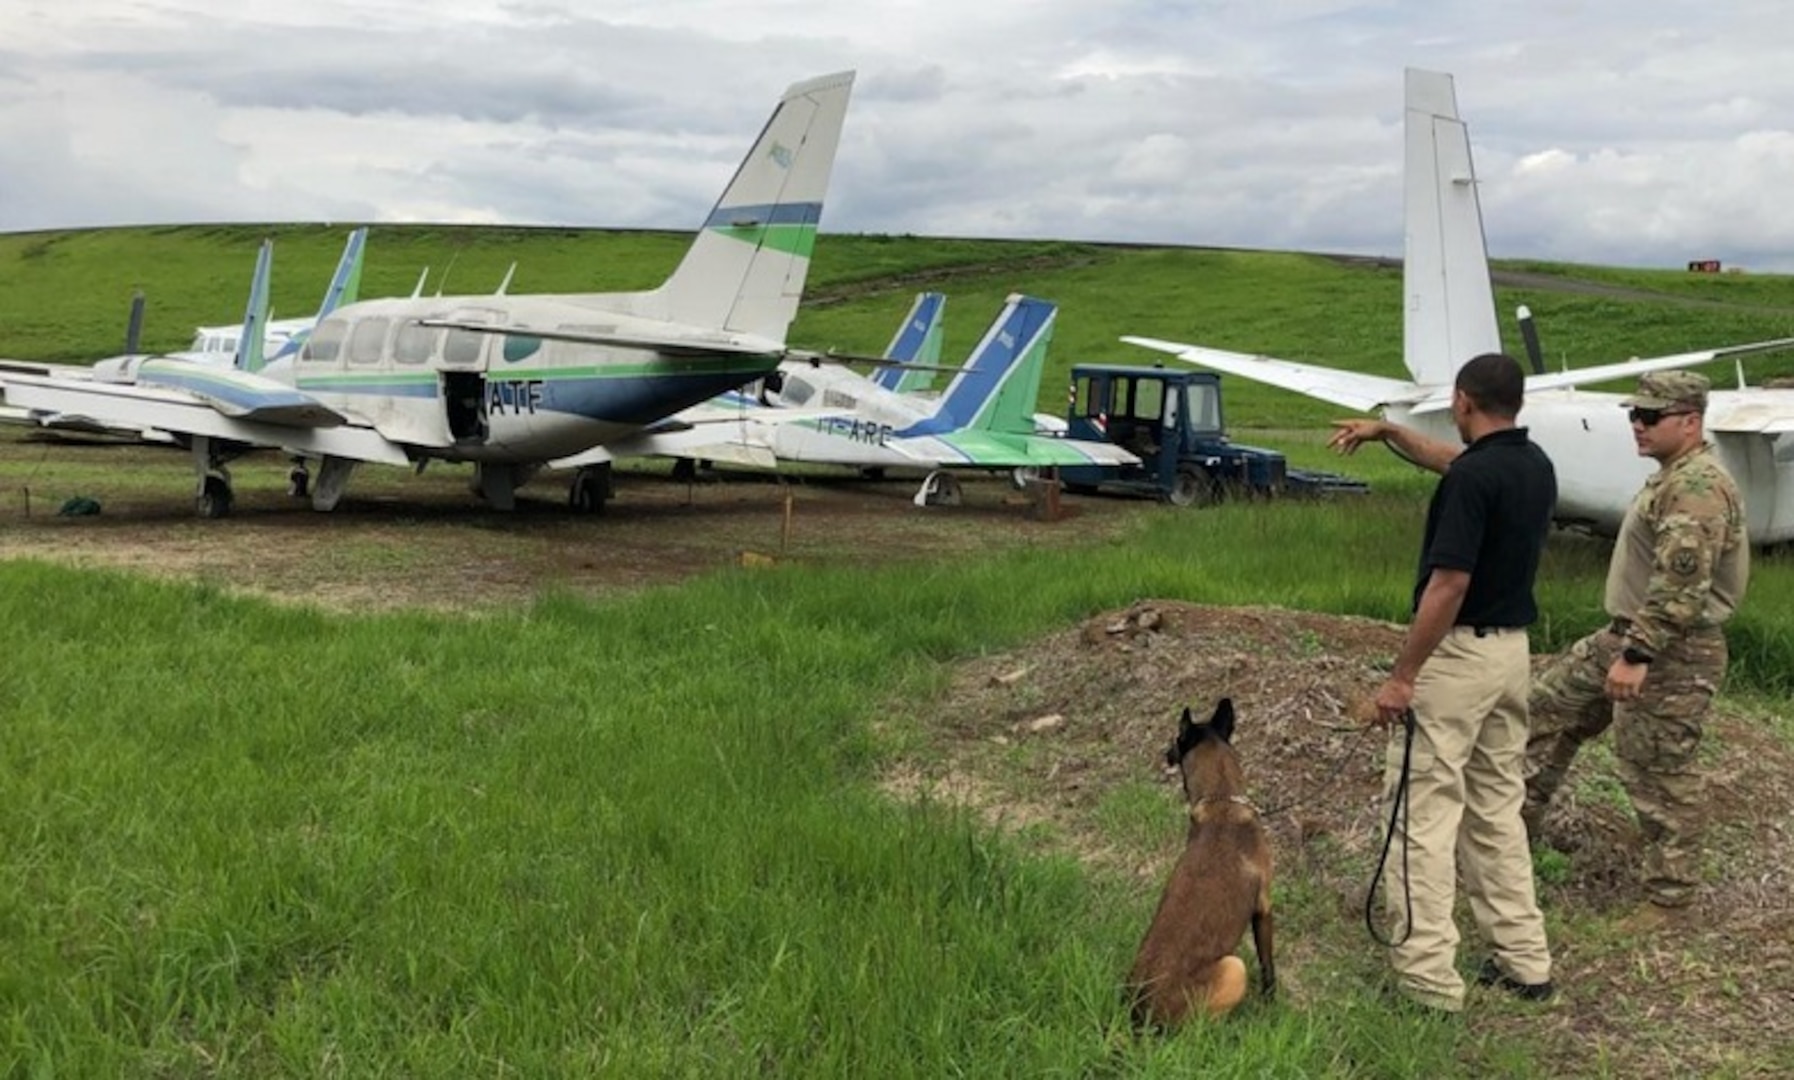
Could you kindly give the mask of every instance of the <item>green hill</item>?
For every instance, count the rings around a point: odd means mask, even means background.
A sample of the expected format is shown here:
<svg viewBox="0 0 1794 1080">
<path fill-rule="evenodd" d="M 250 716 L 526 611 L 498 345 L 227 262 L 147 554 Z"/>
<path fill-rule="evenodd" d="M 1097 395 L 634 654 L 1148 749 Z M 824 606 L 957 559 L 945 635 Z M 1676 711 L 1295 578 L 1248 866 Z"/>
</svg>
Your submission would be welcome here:
<svg viewBox="0 0 1794 1080">
<path fill-rule="evenodd" d="M 823 235 L 805 302 L 790 339 L 796 345 L 866 352 L 883 348 L 916 291 L 935 288 L 949 294 L 947 356 L 964 356 L 1011 291 L 1056 300 L 1062 310 L 1040 405 L 1057 412 L 1066 370 L 1076 361 L 1151 362 L 1159 356 L 1120 343 L 1118 336 L 1137 333 L 1399 376 L 1401 344 L 1401 272 L 1396 260 L 1231 250 L 867 235 Z M 120 350 L 131 293 L 141 287 L 149 299 L 143 346 L 157 351 L 182 347 L 195 326 L 240 320 L 256 246 L 265 235 L 276 239 L 273 302 L 277 318 L 312 311 L 340 248 L 346 225 L 143 227 L 0 235 L 0 357 L 86 361 Z M 1520 337 L 1507 316 L 1520 303 L 1533 308 L 1552 366 L 1576 366 L 1794 334 L 1794 276 L 1714 275 L 1518 262 L 1497 264 L 1498 298 L 1510 351 L 1521 353 Z M 653 287 L 675 265 L 688 240 L 684 233 L 499 227 L 376 226 L 371 231 L 362 291 L 366 297 L 408 294 L 427 270 L 429 292 L 476 293 L 495 288 L 515 261 L 513 292 L 596 291 Z M 1246 427 L 1317 423 L 1337 410 L 1236 380 L 1229 393 L 1233 421 Z M 1794 372 L 1794 358 L 1768 357 L 1751 362 L 1751 378 Z"/>
</svg>

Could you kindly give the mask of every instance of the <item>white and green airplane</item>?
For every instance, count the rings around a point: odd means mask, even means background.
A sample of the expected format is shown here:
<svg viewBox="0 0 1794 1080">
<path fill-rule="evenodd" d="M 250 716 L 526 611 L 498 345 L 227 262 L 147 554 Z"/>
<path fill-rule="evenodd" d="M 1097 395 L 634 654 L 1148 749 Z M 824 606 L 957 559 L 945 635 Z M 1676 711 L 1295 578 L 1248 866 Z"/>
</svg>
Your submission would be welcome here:
<svg viewBox="0 0 1794 1080">
<path fill-rule="evenodd" d="M 868 469 L 909 468 L 928 472 L 916 497 L 917 505 L 957 503 L 960 490 L 951 470 L 1040 470 L 1059 466 L 1136 465 L 1139 458 L 1117 445 L 1039 434 L 1033 412 L 1057 313 L 1054 303 L 1013 294 L 970 356 L 938 398 L 899 393 L 837 364 L 789 364 L 765 382 L 758 397 L 739 396 L 732 406 L 713 405 L 683 414 L 678 430 L 649 431 L 613 446 L 615 453 L 703 458 L 760 468 L 775 468 L 782 463 L 810 463 Z"/>
<path fill-rule="evenodd" d="M 432 460 L 474 464 L 476 489 L 494 508 L 512 509 L 517 488 L 542 467 L 573 469 L 568 502 L 577 511 L 596 511 L 610 494 L 610 444 L 647 429 L 679 411 L 774 371 L 789 354 L 784 338 L 800 301 L 853 80 L 849 71 L 794 84 L 784 95 L 676 270 L 658 289 L 631 293 L 397 298 L 345 304 L 320 323 L 296 354 L 264 361 L 261 333 L 246 334 L 239 364 L 224 368 L 168 357 L 129 356 L 101 362 L 79 376 L 0 371 L 0 386 L 10 406 L 170 432 L 192 449 L 201 515 L 223 516 L 233 502 L 227 463 L 250 448 L 273 447 L 320 462 L 316 483 L 307 485 L 315 509 L 334 510 L 354 467 L 364 461 L 421 468 Z"/>
</svg>

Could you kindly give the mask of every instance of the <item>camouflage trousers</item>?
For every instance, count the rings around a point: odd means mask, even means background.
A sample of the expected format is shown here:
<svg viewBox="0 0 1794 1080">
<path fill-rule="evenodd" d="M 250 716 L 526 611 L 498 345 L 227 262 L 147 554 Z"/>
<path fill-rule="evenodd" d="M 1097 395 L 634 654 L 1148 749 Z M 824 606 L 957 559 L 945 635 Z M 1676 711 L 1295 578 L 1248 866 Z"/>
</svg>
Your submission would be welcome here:
<svg viewBox="0 0 1794 1080">
<path fill-rule="evenodd" d="M 1699 839 L 1703 782 L 1695 763 L 1705 716 L 1727 665 L 1726 641 L 1720 629 L 1701 630 L 1679 639 L 1654 659 L 1638 700 L 1616 703 L 1605 697 L 1606 674 L 1623 647 L 1621 636 L 1610 626 L 1581 639 L 1536 679 L 1529 699 L 1530 731 L 1526 755 L 1524 816 L 1534 836 L 1546 808 L 1582 744 L 1612 726 L 1619 776 L 1634 807 L 1644 841 L 1642 885 L 1648 899 L 1667 907 L 1691 904 L 1700 883 Z"/>
</svg>

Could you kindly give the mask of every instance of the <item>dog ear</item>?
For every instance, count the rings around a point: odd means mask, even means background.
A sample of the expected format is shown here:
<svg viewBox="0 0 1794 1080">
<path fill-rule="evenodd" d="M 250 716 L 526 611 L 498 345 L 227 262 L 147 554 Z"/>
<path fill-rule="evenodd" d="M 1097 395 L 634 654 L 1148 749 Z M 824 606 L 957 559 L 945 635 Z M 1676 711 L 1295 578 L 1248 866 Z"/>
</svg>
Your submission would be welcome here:
<svg viewBox="0 0 1794 1080">
<path fill-rule="evenodd" d="M 1193 734 L 1196 726 L 1193 720 L 1193 714 L 1187 705 L 1181 715 L 1177 735 L 1166 750 L 1165 759 L 1168 766 L 1177 768 L 1181 763 L 1182 755 L 1193 742 Z"/>
<path fill-rule="evenodd" d="M 1235 712 L 1231 698 L 1223 698 L 1219 703 L 1211 720 L 1210 725 L 1224 741 L 1230 743 L 1235 723 Z"/>
</svg>

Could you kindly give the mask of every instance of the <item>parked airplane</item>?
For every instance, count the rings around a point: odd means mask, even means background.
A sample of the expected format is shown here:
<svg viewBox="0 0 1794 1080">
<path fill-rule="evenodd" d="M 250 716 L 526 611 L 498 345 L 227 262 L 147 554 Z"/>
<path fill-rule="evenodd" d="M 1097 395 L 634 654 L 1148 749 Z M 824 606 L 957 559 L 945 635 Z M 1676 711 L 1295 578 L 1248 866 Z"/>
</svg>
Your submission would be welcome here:
<svg viewBox="0 0 1794 1080">
<path fill-rule="evenodd" d="M 1047 301 L 1013 295 L 959 372 L 937 399 L 893 393 L 862 376 L 834 365 L 784 372 L 780 389 L 762 391 L 767 403 L 744 402 L 734 410 L 713 407 L 701 419 L 687 413 L 684 430 L 648 433 L 612 446 L 614 452 L 709 458 L 768 468 L 787 461 L 862 468 L 916 468 L 930 470 L 917 496 L 917 505 L 958 502 L 959 485 L 946 469 L 1045 469 L 1056 466 L 1136 464 L 1138 458 L 1116 445 L 1037 435 L 1032 414 L 1057 308 Z"/>
<path fill-rule="evenodd" d="M 850 71 L 795 84 L 788 89 L 676 270 L 658 289 L 635 293 L 387 299 L 346 304 L 320 324 L 297 354 L 265 365 L 216 368 L 173 359 L 129 357 L 96 366 L 91 379 L 0 373 L 0 386 L 12 406 L 47 409 L 170 431 L 189 443 L 199 477 L 198 508 L 205 516 L 222 516 L 233 501 L 226 463 L 251 447 L 276 447 L 322 460 L 311 503 L 319 510 L 334 509 L 357 462 L 421 466 L 432 460 L 473 463 L 477 490 L 496 508 L 513 508 L 515 490 L 542 466 L 576 469 L 568 501 L 576 511 L 598 510 L 610 493 L 608 444 L 642 430 L 678 411 L 772 371 L 790 354 L 784 340 L 801 295 L 853 78 Z"/>
<path fill-rule="evenodd" d="M 1412 378 L 1408 381 L 1143 337 L 1123 337 L 1126 342 L 1171 353 L 1186 361 L 1299 392 L 1347 408 L 1371 411 L 1440 439 L 1457 439 L 1447 410 L 1457 366 L 1476 355 L 1501 348 L 1467 127 L 1459 117 L 1450 75 L 1409 69 L 1406 78 L 1406 217 L 1404 359 Z M 1794 337 L 1530 376 L 1522 421 L 1555 464 L 1559 488 L 1557 520 L 1614 535 L 1632 498 L 1656 464 L 1637 455 L 1620 394 L 1579 390 L 1575 387 L 1794 345 Z M 1794 539 L 1794 390 L 1746 389 L 1712 393 L 1705 427 L 1745 496 L 1752 542 L 1766 544 Z"/>
</svg>

